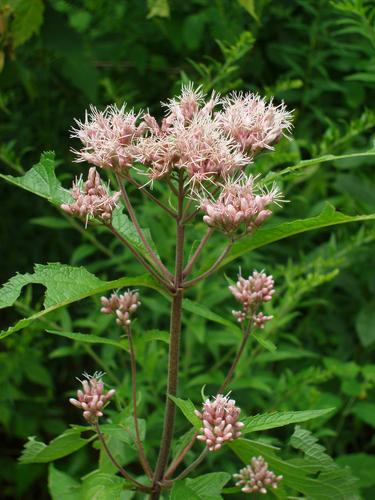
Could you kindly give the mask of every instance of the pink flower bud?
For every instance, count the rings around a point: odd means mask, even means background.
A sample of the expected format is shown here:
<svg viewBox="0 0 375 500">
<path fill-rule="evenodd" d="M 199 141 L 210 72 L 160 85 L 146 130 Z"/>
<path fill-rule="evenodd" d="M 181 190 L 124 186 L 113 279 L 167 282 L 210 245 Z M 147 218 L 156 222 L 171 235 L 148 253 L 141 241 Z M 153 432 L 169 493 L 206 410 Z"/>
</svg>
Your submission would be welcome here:
<svg viewBox="0 0 375 500">
<path fill-rule="evenodd" d="M 76 407 L 82 410 L 84 419 L 91 424 L 95 423 L 99 417 L 103 416 L 102 408 L 109 399 L 112 398 L 116 391 L 113 388 L 106 393 L 103 392 L 104 387 L 101 379 L 104 374 L 96 372 L 92 376 L 85 373 L 84 375 L 85 379 L 81 381 L 83 389 L 83 393 L 81 390 L 76 391 L 78 400 L 70 397 L 69 402 Z"/>
<path fill-rule="evenodd" d="M 276 476 L 276 474 L 268 469 L 268 465 L 265 461 L 263 457 L 259 456 L 260 457 L 253 457 L 250 464 L 240 470 L 238 474 L 234 474 L 233 477 L 236 481 L 236 486 L 241 487 L 242 492 L 247 493 L 256 493 L 267 494 L 267 487 L 271 486 L 272 488 L 276 489 L 278 485 L 278 482 L 282 480 L 283 476 Z"/>
<path fill-rule="evenodd" d="M 224 442 L 238 438 L 241 434 L 240 429 L 243 425 L 237 426 L 238 420 L 240 413 L 240 409 L 235 406 L 235 401 L 227 396 L 224 396 L 219 394 L 211 400 L 207 399 L 204 403 L 202 413 L 197 411 L 196 414 L 202 421 L 203 425 L 201 432 L 197 437 L 200 441 L 205 441 L 209 451 L 218 451 Z"/>
</svg>

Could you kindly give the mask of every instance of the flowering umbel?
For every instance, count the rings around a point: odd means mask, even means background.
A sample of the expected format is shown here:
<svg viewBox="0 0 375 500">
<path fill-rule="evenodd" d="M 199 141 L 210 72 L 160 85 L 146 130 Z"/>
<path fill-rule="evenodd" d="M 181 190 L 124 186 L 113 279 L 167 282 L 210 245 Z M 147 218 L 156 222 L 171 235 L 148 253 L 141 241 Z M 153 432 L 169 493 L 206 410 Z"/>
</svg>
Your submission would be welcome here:
<svg viewBox="0 0 375 500">
<path fill-rule="evenodd" d="M 83 147 L 78 150 L 73 150 L 77 157 L 76 162 L 86 161 L 98 167 L 119 170 L 125 169 L 131 166 L 134 160 L 131 147 L 135 139 L 141 135 L 145 129 L 145 124 L 138 124 L 140 115 L 131 110 L 126 113 L 124 105 L 120 109 L 115 105 L 106 107 L 102 112 L 91 106 L 89 112 L 86 112 L 85 121 L 76 120 L 77 128 L 72 128 L 72 137 L 78 138 L 82 143 Z"/>
<path fill-rule="evenodd" d="M 196 410 L 195 413 L 201 420 L 203 425 L 201 432 L 197 437 L 197 439 L 205 442 L 209 451 L 215 451 L 219 450 L 224 442 L 231 441 L 241 436 L 241 430 L 245 425 L 239 419 L 241 409 L 235 406 L 235 401 L 227 396 L 219 394 L 212 401 L 208 399 L 204 402 L 202 412 Z"/>
<path fill-rule="evenodd" d="M 262 456 L 257 457 L 253 457 L 250 464 L 240 470 L 238 474 L 234 474 L 233 477 L 236 481 L 235 485 L 241 487 L 241 491 L 245 493 L 257 493 L 266 494 L 269 487 L 276 489 L 278 485 L 278 482 L 282 480 L 283 476 L 278 476 L 273 472 L 268 469 L 268 465 Z"/>
<path fill-rule="evenodd" d="M 102 305 L 101 312 L 105 314 L 110 314 L 114 313 L 116 316 L 116 321 L 118 325 L 123 326 L 127 326 L 131 324 L 131 315 L 133 315 L 141 304 L 139 300 L 139 293 L 136 291 L 128 290 L 123 294 L 119 295 L 115 293 L 111 294 L 110 298 L 105 297 L 101 297 L 101 301 Z"/>
<path fill-rule="evenodd" d="M 281 201 L 281 195 L 279 189 L 275 186 L 269 191 L 263 191 L 256 187 L 254 177 L 242 175 L 235 180 L 230 179 L 224 185 L 217 199 L 216 200 L 208 197 L 203 197 L 200 202 L 200 207 L 205 213 L 203 219 L 206 224 L 212 227 L 215 227 L 227 234 L 231 234 L 238 230 L 241 226 L 244 226 L 244 233 L 249 233 L 261 225 L 273 212 L 267 207 L 273 203 L 277 203 Z"/>
<path fill-rule="evenodd" d="M 287 112 L 283 103 L 277 106 L 251 93 L 233 93 L 223 99 L 214 91 L 210 96 L 206 96 L 200 87 L 194 88 L 192 83 L 182 87 L 181 94 L 164 104 L 166 112 L 160 123 L 147 112 L 136 113 L 132 110 L 126 111 L 125 107 L 109 106 L 103 111 L 98 111 L 93 105 L 86 114 L 84 121 L 76 120 L 77 127 L 73 129 L 72 137 L 78 138 L 83 146 L 74 152 L 78 161 L 86 161 L 98 167 L 112 169 L 119 173 L 128 171 L 135 161 L 142 163 L 150 180 L 161 179 L 176 171 L 182 170 L 187 173 L 188 180 L 194 185 L 208 180 L 225 179 L 237 172 L 241 172 L 260 149 L 272 149 L 272 145 L 286 132 L 291 129 L 291 113 Z"/>
<path fill-rule="evenodd" d="M 110 222 L 112 218 L 112 213 L 120 197 L 120 192 L 116 192 L 112 196 L 108 194 L 107 190 L 101 181 L 100 176 L 95 167 L 91 167 L 88 176 L 87 181 L 83 183 L 79 180 L 73 183 L 73 186 L 70 192 L 75 202 L 68 204 L 62 204 L 61 208 L 68 213 L 86 219 L 86 224 L 90 217 L 99 219 L 106 223 Z"/>
<path fill-rule="evenodd" d="M 252 319 L 254 325 L 260 328 L 264 327 L 265 322 L 271 320 L 273 316 L 265 316 L 262 312 L 258 313 L 257 312 L 262 303 L 270 301 L 274 292 L 274 278 L 270 275 L 268 276 L 263 272 L 254 271 L 247 279 L 239 275 L 237 283 L 234 285 L 229 286 L 229 288 L 236 300 L 242 304 L 242 310 L 238 311 L 233 311 L 233 314 L 240 323 L 248 319 Z"/>
<path fill-rule="evenodd" d="M 105 393 L 104 390 L 104 385 L 102 381 L 103 373 L 95 372 L 93 375 L 83 374 L 85 378 L 80 380 L 83 390 L 77 390 L 77 399 L 71 398 L 70 397 L 69 402 L 79 409 L 83 410 L 83 416 L 87 422 L 92 424 L 96 422 L 99 417 L 103 416 L 103 409 L 105 405 L 115 393 L 114 388 Z"/>
</svg>

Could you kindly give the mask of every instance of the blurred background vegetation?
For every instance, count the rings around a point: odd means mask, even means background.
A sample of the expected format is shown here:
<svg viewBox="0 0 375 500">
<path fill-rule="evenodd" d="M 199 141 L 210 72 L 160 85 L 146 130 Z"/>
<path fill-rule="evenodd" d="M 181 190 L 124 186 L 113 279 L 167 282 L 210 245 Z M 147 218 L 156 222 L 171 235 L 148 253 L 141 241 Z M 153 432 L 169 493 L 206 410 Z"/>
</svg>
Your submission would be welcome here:
<svg viewBox="0 0 375 500">
<path fill-rule="evenodd" d="M 183 2 L 176 0 L 0 0 L 0 171 L 5 174 L 20 175 L 38 161 L 42 150 L 55 150 L 59 161 L 58 176 L 67 187 L 82 167 L 72 164 L 69 134 L 75 116 L 81 118 L 90 103 L 101 106 L 114 102 L 158 112 L 159 103 L 177 91 L 183 82 L 194 81 L 208 91 L 251 90 L 285 101 L 295 112 L 293 141 L 281 141 L 275 154 L 259 156 L 253 171 L 264 173 L 297 163 L 302 159 L 370 150 L 374 147 L 375 113 L 375 6 L 371 0 L 191 0 Z M 265 333 L 279 348 L 271 353 L 254 344 L 241 362 L 233 387 L 236 398 L 248 414 L 272 410 L 294 410 L 335 406 L 335 414 L 310 426 L 340 464 L 349 464 L 360 481 L 363 498 L 374 499 L 375 355 L 375 229 L 372 223 L 334 228 L 294 237 L 242 258 L 240 264 L 245 273 L 259 267 L 275 275 L 277 295 L 267 311 L 275 316 Z M 85 370 L 105 369 L 109 381 L 125 395 L 129 394 L 129 364 L 110 345 L 93 349 L 43 332 L 47 325 L 70 331 L 90 331 L 96 334 L 116 337 L 118 333 L 107 317 L 99 317 L 97 297 L 54 314 L 0 343 L 0 428 L 1 440 L 0 477 L 2 498 L 48 498 L 45 465 L 18 465 L 16 460 L 28 435 L 36 435 L 47 441 L 65 429 L 67 423 L 77 423 L 77 414 L 65 404 L 75 385 L 74 376 Z M 42 200 L 1 181 L 0 256 L 0 283 L 18 272 L 30 272 L 33 263 L 60 262 L 86 266 L 101 277 L 112 278 L 139 273 L 138 265 L 100 230 L 84 230 L 76 221 L 65 218 Z M 328 200 L 341 211 L 352 214 L 375 212 L 375 201 L 373 156 L 321 163 L 289 176 L 282 187 L 290 203 L 275 216 L 279 219 L 305 218 L 317 214 Z M 207 384 L 207 393 L 221 381 L 238 342 L 229 329 L 193 315 L 185 315 L 181 390 L 194 401 L 199 401 L 201 385 Z M 140 412 L 147 416 L 149 444 L 156 446 L 162 423 L 161 395 L 165 385 L 166 345 L 139 342 L 142 393 Z M 230 314 L 233 307 L 223 272 L 194 291 L 194 298 L 214 311 Z M 168 306 L 147 290 L 136 331 L 168 328 Z M 162 255 L 170 257 L 174 237 L 166 221 L 155 216 L 153 207 L 139 204 L 140 217 L 151 226 Z M 1 327 L 42 306 L 42 290 L 34 286 L 18 301 L 15 310 L 2 310 Z M 60 463 L 71 475 L 78 477 L 88 471 L 96 452 L 87 448 Z M 205 470 L 235 471 L 239 466 L 221 453 L 214 466 L 206 461 Z M 282 444 L 290 431 L 277 431 L 266 437 L 270 443 Z M 238 264 L 225 269 L 227 276 L 236 276 Z M 197 225 L 197 239 L 203 226 Z M 220 238 L 212 242 L 213 250 Z"/>
</svg>

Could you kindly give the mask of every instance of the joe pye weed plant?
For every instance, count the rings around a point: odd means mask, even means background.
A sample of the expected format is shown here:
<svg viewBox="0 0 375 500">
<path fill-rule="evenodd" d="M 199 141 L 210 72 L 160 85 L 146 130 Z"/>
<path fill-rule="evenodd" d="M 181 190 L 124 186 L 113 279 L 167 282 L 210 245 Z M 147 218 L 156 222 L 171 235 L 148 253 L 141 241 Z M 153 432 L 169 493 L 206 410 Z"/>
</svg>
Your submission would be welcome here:
<svg viewBox="0 0 375 500">
<path fill-rule="evenodd" d="M 101 314 L 112 315 L 120 332 L 119 341 L 87 334 L 48 330 L 78 342 L 107 343 L 126 351 L 130 361 L 132 399 L 124 402 L 102 372 L 76 374 L 80 385 L 76 398 L 70 398 L 70 403 L 80 410 L 84 424 L 72 427 L 47 445 L 31 437 L 21 457 L 23 463 L 46 463 L 59 459 L 94 441 L 113 466 L 113 474 L 98 469 L 78 481 L 54 467 L 50 468 L 49 487 L 53 498 L 92 498 L 190 498 L 221 498 L 222 494 L 272 494 L 280 498 L 302 495 L 307 498 L 357 498 L 355 480 L 348 471 L 337 466 L 310 431 L 297 426 L 289 444 L 299 453 L 294 457 L 282 458 L 276 448 L 263 442 L 245 439 L 246 434 L 310 420 L 328 414 L 332 409 L 280 412 L 248 416 L 237 405 L 231 383 L 241 357 L 252 337 L 266 348 L 271 344 L 264 335 L 264 325 L 273 319 L 264 306 L 278 292 L 270 270 L 242 269 L 228 287 L 228 299 L 233 301 L 233 329 L 241 331 L 241 340 L 224 379 L 218 382 L 216 391 L 203 397 L 202 403 L 179 397 L 178 389 L 181 337 L 186 334 L 181 327 L 184 309 L 210 318 L 214 313 L 185 299 L 191 289 L 220 270 L 224 265 L 251 250 L 294 234 L 321 227 L 357 220 L 370 219 L 374 216 L 346 216 L 327 206 L 317 217 L 273 225 L 263 225 L 285 201 L 276 181 L 289 169 L 261 178 L 256 171 L 256 155 L 272 150 L 281 138 L 292 133 L 292 114 L 285 106 L 249 93 L 233 93 L 223 97 L 214 92 L 207 96 L 198 88 L 186 85 L 179 96 L 163 104 L 164 117 L 160 122 L 148 112 L 136 113 L 126 107 L 109 106 L 102 112 L 91 106 L 83 121 L 77 121 L 72 134 L 81 144 L 74 151 L 77 161 L 89 165 L 88 174 L 75 180 L 70 191 L 64 190 L 54 174 L 54 157 L 47 152 L 36 166 L 23 177 L 7 179 L 48 199 L 69 216 L 80 219 L 87 231 L 98 225 L 113 235 L 145 270 L 146 275 L 103 281 L 83 268 L 54 264 L 36 267 L 34 274 L 18 275 L 5 284 L 0 295 L 2 308 L 13 304 L 25 284 L 40 283 L 47 287 L 44 309 L 22 320 L 0 335 L 5 338 L 55 309 L 93 295 L 101 295 Z M 141 418 L 149 417 L 138 412 L 137 353 L 133 323 L 142 324 L 142 287 L 148 287 L 170 304 L 169 354 L 167 367 L 163 429 L 156 454 L 150 452 Z M 155 217 L 168 218 L 175 229 L 174 263 L 169 262 L 159 253 L 157 234 L 154 243 L 129 195 L 129 187 L 136 188 L 146 203 L 154 204 Z M 199 467 L 210 454 L 214 455 L 227 448 L 239 470 L 233 477 L 226 471 L 215 471 L 199 476 Z M 125 441 L 136 449 L 139 463 L 121 463 L 113 443 Z M 183 436 L 174 434 L 177 407 L 193 427 Z M 215 258 L 207 254 L 207 246 L 215 232 L 221 235 L 221 245 Z M 132 412 L 125 422 L 112 411 L 108 417 L 107 405 L 114 403 L 119 410 L 125 404 Z M 198 244 L 192 241 L 191 232 L 202 220 L 207 227 Z M 153 186 L 158 182 L 169 195 L 160 198 Z M 304 168 L 302 163 L 291 169 Z"/>
</svg>

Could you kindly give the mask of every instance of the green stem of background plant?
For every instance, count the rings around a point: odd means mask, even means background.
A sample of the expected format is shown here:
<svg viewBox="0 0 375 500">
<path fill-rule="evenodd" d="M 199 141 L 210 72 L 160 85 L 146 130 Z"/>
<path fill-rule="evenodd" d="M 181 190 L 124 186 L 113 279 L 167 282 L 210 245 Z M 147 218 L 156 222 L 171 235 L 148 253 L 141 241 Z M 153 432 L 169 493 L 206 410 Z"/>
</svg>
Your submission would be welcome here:
<svg viewBox="0 0 375 500">
<path fill-rule="evenodd" d="M 180 173 L 179 180 L 178 203 L 178 213 L 176 221 L 177 226 L 176 231 L 176 242 L 175 275 L 174 279 L 175 289 L 175 293 L 172 299 L 171 309 L 170 330 L 170 339 L 168 369 L 168 376 L 166 402 L 163 431 L 160 450 L 155 470 L 153 481 L 153 492 L 150 497 L 153 500 L 157 500 L 160 496 L 160 483 L 163 477 L 169 454 L 173 436 L 175 413 L 175 405 L 168 395 L 176 396 L 177 392 L 178 374 L 180 350 L 180 343 L 183 293 L 182 285 L 183 275 L 182 277 L 184 254 L 184 226 L 182 221 L 184 200 L 183 188 L 184 182 L 182 173 Z"/>
</svg>

